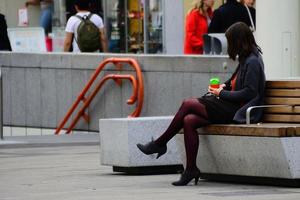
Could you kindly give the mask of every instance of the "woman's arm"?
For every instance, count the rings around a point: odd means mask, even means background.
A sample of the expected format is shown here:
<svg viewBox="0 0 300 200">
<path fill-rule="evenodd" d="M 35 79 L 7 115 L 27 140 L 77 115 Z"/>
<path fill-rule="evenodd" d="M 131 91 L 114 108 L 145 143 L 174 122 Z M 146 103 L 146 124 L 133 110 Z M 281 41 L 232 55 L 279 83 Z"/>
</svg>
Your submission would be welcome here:
<svg viewBox="0 0 300 200">
<path fill-rule="evenodd" d="M 73 33 L 69 32 L 66 32 L 64 43 L 64 52 L 69 52 L 72 44 L 73 37 Z"/>
<path fill-rule="evenodd" d="M 231 78 L 229 79 L 225 82 L 224 81 L 224 85 L 223 89 L 227 90 L 231 90 Z"/>
<path fill-rule="evenodd" d="M 256 96 L 257 95 L 260 82 L 260 79 L 262 71 L 260 64 L 257 59 L 255 59 L 248 63 L 247 70 L 244 79 L 244 87 L 240 90 L 236 91 L 232 91 L 222 90 L 219 95 L 221 99 L 237 102 L 246 102 L 250 100 Z"/>
</svg>

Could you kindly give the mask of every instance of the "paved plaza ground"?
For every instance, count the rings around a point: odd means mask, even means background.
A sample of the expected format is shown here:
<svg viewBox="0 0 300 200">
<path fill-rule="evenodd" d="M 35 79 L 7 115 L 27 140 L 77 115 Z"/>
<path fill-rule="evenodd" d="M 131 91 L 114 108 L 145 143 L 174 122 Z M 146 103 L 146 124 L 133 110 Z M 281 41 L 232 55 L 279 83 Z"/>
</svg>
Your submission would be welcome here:
<svg viewBox="0 0 300 200">
<path fill-rule="evenodd" d="M 103 166 L 100 165 L 99 153 L 98 134 L 75 134 L 71 136 L 47 136 L 25 137 L 6 137 L 4 141 L 0 141 L 0 200 L 99 200 L 145 200 L 149 199 L 160 200 L 164 199 L 177 200 L 225 200 L 229 199 L 238 200 L 242 199 L 251 200 L 300 200 L 300 188 L 275 187 L 211 182 L 201 180 L 197 186 L 191 185 L 183 187 L 175 187 L 170 184 L 179 178 L 179 174 L 165 175 L 145 175 L 141 176 L 113 173 L 111 167 Z"/>
</svg>

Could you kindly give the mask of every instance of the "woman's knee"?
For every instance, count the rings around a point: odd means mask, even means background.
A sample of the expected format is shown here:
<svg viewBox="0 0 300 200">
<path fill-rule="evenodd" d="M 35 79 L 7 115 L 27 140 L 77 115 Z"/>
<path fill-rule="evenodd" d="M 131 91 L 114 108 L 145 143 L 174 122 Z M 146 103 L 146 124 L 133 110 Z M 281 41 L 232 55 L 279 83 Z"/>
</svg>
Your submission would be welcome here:
<svg viewBox="0 0 300 200">
<path fill-rule="evenodd" d="M 188 107 L 186 108 L 191 107 L 198 101 L 196 98 L 195 98 L 187 98 L 183 100 L 182 105 L 184 107 Z"/>
<path fill-rule="evenodd" d="M 199 126 L 198 121 L 199 123 L 199 119 L 200 117 L 194 114 L 189 114 L 185 116 L 184 119 L 184 126 L 188 126 L 189 127 L 194 128 Z"/>
</svg>

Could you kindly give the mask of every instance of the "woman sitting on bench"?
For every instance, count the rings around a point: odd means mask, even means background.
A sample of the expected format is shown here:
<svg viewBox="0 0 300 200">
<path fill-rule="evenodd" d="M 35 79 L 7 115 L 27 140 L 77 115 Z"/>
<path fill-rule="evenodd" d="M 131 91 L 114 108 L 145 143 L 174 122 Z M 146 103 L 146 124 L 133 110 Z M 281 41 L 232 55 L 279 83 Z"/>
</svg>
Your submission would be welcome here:
<svg viewBox="0 0 300 200">
<path fill-rule="evenodd" d="M 196 185 L 200 176 L 200 172 L 196 165 L 196 161 L 199 143 L 197 129 L 210 124 L 245 123 L 246 111 L 248 107 L 253 106 L 262 105 L 264 101 L 265 80 L 264 67 L 261 55 L 261 49 L 257 44 L 251 31 L 247 25 L 241 22 L 238 22 L 229 27 L 225 34 L 228 42 L 228 53 L 230 58 L 234 60 L 238 59 L 239 64 L 229 80 L 217 88 L 208 87 L 208 93 L 200 98 L 193 98 L 185 99 L 166 131 L 157 139 L 146 144 L 137 144 L 137 147 L 146 155 L 157 153 L 157 158 L 166 153 L 168 141 L 172 138 L 183 128 L 184 132 L 184 138 L 186 154 L 186 167 L 179 180 L 171 184 L 178 186 L 187 185 L 191 180 L 195 179 Z M 251 116 L 251 122 L 259 122 L 262 116 L 262 110 L 256 109 Z"/>
</svg>

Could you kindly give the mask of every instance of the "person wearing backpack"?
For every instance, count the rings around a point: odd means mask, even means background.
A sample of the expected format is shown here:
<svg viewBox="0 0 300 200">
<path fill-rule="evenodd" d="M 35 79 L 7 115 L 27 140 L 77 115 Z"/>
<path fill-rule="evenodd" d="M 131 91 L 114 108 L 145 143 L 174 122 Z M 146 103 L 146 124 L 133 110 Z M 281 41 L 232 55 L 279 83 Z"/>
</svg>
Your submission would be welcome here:
<svg viewBox="0 0 300 200">
<path fill-rule="evenodd" d="M 64 51 L 69 52 L 71 48 L 71 45 L 73 45 L 73 52 L 107 52 L 108 48 L 106 36 L 102 18 L 96 14 L 92 14 L 89 10 L 89 0 L 75 0 L 74 4 L 77 14 L 71 17 L 68 21 L 65 29 L 66 33 L 64 44 Z"/>
</svg>

